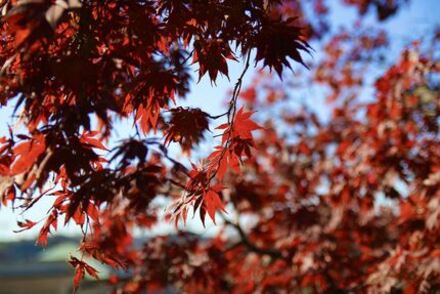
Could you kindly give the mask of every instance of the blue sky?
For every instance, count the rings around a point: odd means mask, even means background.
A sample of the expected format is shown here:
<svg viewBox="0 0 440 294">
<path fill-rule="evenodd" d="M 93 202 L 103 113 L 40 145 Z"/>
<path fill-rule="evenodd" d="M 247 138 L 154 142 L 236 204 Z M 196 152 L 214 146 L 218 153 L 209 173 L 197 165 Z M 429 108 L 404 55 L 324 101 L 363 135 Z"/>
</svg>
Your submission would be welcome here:
<svg viewBox="0 0 440 294">
<path fill-rule="evenodd" d="M 413 40 L 428 35 L 434 26 L 440 26 L 440 0 L 412 0 L 407 8 L 402 9 L 397 16 L 384 23 L 377 24 L 373 17 L 366 18 L 369 24 L 382 26 L 389 31 L 392 38 L 389 53 L 394 57 Z M 224 103 L 227 91 L 232 88 L 243 67 L 241 62 L 229 62 L 230 80 L 222 78 L 217 81 L 216 85 L 212 85 L 206 76 L 198 83 L 193 82 L 192 91 L 182 105 L 198 107 L 205 111 L 215 115 L 225 112 Z M 16 228 L 16 219 L 26 218 L 37 220 L 41 218 L 50 206 L 51 201 L 47 199 L 24 216 L 20 216 L 9 208 L 0 207 L 0 239 L 19 239 L 33 237 L 38 230 L 16 234 L 12 232 Z M 354 9 L 342 9 L 335 3 L 339 1 L 328 1 L 334 4 L 331 18 L 334 28 L 350 25 L 355 17 Z M 326 116 L 329 109 L 325 107 L 323 93 L 311 92 L 305 92 L 305 101 L 322 116 Z M 11 123 L 11 107 L 1 107 L 0 112 L 0 136 L 7 133 L 7 125 Z M 199 232 L 208 233 L 215 231 L 215 226 L 208 220 L 206 230 L 201 227 L 199 219 L 193 220 L 188 223 L 188 228 Z M 131 128 L 131 124 L 126 122 L 119 125 L 115 139 L 127 137 L 127 130 Z M 213 139 L 209 139 L 199 147 L 199 154 L 206 154 L 214 144 Z M 154 230 L 162 233 L 173 230 L 171 226 L 161 225 Z M 307 60 L 312 63 L 319 58 L 319 48 L 315 48 L 314 57 Z M 60 229 L 61 232 L 72 234 L 76 232 L 73 227 Z M 250 70 L 244 81 L 246 87 L 249 82 L 254 70 Z M 179 156 L 177 149 L 174 148 L 176 156 Z M 370 76 L 373 81 L 375 76 Z"/>
</svg>

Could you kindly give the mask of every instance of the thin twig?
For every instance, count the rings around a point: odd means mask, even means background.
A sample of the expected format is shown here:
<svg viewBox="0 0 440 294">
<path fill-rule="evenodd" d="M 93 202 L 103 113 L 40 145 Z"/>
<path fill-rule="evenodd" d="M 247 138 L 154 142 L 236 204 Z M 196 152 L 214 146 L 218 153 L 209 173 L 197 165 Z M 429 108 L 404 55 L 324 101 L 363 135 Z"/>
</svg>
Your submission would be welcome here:
<svg viewBox="0 0 440 294">
<path fill-rule="evenodd" d="M 218 159 L 217 164 L 217 168 L 210 176 L 208 181 L 208 185 L 216 175 L 218 171 L 218 167 L 221 161 L 225 155 L 228 148 L 231 143 L 231 141 L 233 130 L 233 126 L 237 109 L 237 100 L 239 96 L 241 90 L 243 79 L 250 66 L 250 61 L 251 51 L 249 51 L 247 55 L 246 60 L 245 66 L 235 85 L 229 105 L 228 111 L 226 112 L 228 119 L 228 123 L 230 126 L 227 131 L 227 135 L 226 142 Z"/>
</svg>

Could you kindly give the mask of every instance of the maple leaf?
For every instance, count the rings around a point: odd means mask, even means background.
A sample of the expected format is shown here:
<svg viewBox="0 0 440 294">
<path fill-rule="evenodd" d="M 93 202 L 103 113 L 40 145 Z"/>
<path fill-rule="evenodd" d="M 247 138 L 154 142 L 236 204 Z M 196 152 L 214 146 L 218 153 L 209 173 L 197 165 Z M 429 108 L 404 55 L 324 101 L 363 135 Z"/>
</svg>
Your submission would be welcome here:
<svg viewBox="0 0 440 294">
<path fill-rule="evenodd" d="M 251 153 L 250 148 L 253 147 L 253 141 L 252 132 L 262 128 L 252 120 L 250 118 L 253 112 L 246 112 L 243 107 L 238 110 L 235 116 L 234 120 L 232 124 L 226 123 L 219 126 L 215 129 L 224 129 L 222 137 L 222 144 L 227 146 L 219 146 L 215 147 L 215 151 L 208 156 L 208 162 L 207 171 L 209 175 L 215 173 L 215 176 L 220 180 L 222 180 L 229 166 L 237 172 L 240 172 L 239 164 L 243 151 L 249 157 L 251 157 Z M 227 140 L 229 144 L 226 145 Z"/>
<path fill-rule="evenodd" d="M 215 172 L 216 177 L 218 180 L 222 180 L 227 172 L 228 168 L 234 169 L 237 173 L 240 171 L 239 164 L 239 158 L 240 154 L 237 155 L 234 151 L 234 146 L 232 145 L 226 149 L 222 146 L 218 146 L 214 148 L 217 149 L 208 156 L 209 163 L 207 169 L 209 176 Z"/>
<path fill-rule="evenodd" d="M 209 130 L 209 125 L 207 117 L 207 113 L 204 112 L 199 109 L 185 109 L 181 107 L 171 110 L 171 118 L 166 129 L 165 144 L 169 144 L 171 141 L 178 142 L 181 146 L 184 152 L 188 152 L 192 149 L 195 144 L 199 143 L 199 141 L 203 139 L 203 134 L 205 130 Z"/>
<path fill-rule="evenodd" d="M 44 152 L 46 147 L 44 135 L 40 134 L 36 136 L 34 136 L 32 140 L 25 141 L 14 147 L 14 152 L 17 156 L 17 158 L 12 165 L 10 169 L 10 175 L 16 175 L 28 171 L 33 164 L 37 161 L 39 156 Z"/>
<path fill-rule="evenodd" d="M 193 63 L 199 63 L 199 81 L 208 71 L 211 81 L 215 82 L 219 71 L 228 78 L 228 70 L 227 59 L 236 60 L 229 46 L 225 41 L 218 39 L 214 39 L 210 40 L 199 40 L 194 43 L 195 50 L 193 58 Z"/>
<path fill-rule="evenodd" d="M 210 189 L 203 193 L 203 209 L 206 209 L 207 212 L 210 217 L 214 223 L 216 223 L 215 216 L 216 211 L 220 210 L 218 211 L 226 212 L 224 205 L 218 193 L 222 190 L 222 186 L 215 186 L 210 188 Z M 204 216 L 201 215 L 201 218 L 204 219 Z"/>
<path fill-rule="evenodd" d="M 37 224 L 37 223 L 27 219 L 23 222 L 19 221 L 17 222 L 18 226 L 22 229 L 18 230 L 13 231 L 16 233 L 31 229 L 33 227 Z"/>
<path fill-rule="evenodd" d="M 249 118 L 256 112 L 249 112 L 244 110 L 244 107 L 241 107 L 237 112 L 234 119 L 233 126 L 231 126 L 228 124 L 223 124 L 217 127 L 217 129 L 226 129 L 223 135 L 223 144 L 229 136 L 228 133 L 232 128 L 232 138 L 236 137 L 240 137 L 242 139 L 252 139 L 252 131 L 258 130 L 263 128 L 260 126 L 251 119 Z"/>
<path fill-rule="evenodd" d="M 84 132 L 80 138 L 80 142 L 93 148 L 95 148 L 108 151 L 108 150 L 105 145 L 104 145 L 100 139 L 96 138 L 99 133 L 100 132 L 94 131 L 90 132 L 89 130 L 88 132 Z"/>
<path fill-rule="evenodd" d="M 85 273 L 85 268 L 78 265 L 78 266 L 75 267 L 75 272 L 73 280 L 73 293 L 76 293 L 79 287 L 80 283 L 84 277 Z"/>
<path fill-rule="evenodd" d="M 73 292 L 76 293 L 79 287 L 81 281 L 84 277 L 86 273 L 96 279 L 99 279 L 98 272 L 97 270 L 82 260 L 77 259 L 76 257 L 70 256 L 70 258 L 69 263 L 75 268 L 75 272 L 73 280 Z"/>
<path fill-rule="evenodd" d="M 58 215 L 55 209 L 52 212 L 47 218 L 45 223 L 41 229 L 38 236 L 36 244 L 40 245 L 41 246 L 47 246 L 48 240 L 48 235 L 50 232 L 51 228 L 55 229 L 56 231 L 57 227 Z"/>
<path fill-rule="evenodd" d="M 286 67 L 291 68 L 288 58 L 290 58 L 308 68 L 301 56 L 300 51 L 310 52 L 310 48 L 308 44 L 301 36 L 301 28 L 291 25 L 296 19 L 291 18 L 286 20 L 280 20 L 266 19 L 263 23 L 260 31 L 247 47 L 255 47 L 257 51 L 256 56 L 256 63 L 263 59 L 264 66 L 268 66 L 270 69 L 274 68 L 281 79 L 282 76 L 283 68 Z"/>
</svg>

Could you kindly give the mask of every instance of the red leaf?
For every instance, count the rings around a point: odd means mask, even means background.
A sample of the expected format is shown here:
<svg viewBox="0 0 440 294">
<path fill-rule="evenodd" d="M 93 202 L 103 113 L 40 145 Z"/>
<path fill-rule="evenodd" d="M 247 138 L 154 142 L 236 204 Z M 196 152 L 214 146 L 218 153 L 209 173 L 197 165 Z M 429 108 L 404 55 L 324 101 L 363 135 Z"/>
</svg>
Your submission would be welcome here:
<svg viewBox="0 0 440 294">
<path fill-rule="evenodd" d="M 84 144 L 90 145 L 92 147 L 97 148 L 103 150 L 108 150 L 104 144 L 99 140 L 95 138 L 98 133 L 99 132 L 86 132 L 80 137 L 80 141 Z"/>
<path fill-rule="evenodd" d="M 216 176 L 217 178 L 217 179 L 221 180 L 223 179 L 228 167 L 227 157 L 225 153 L 225 156 L 222 157 L 218 163 L 218 167 Z"/>
<path fill-rule="evenodd" d="M 76 257 L 71 256 L 69 262 L 74 268 L 75 266 L 75 274 L 73 280 L 73 286 L 74 290 L 73 291 L 75 294 L 79 287 L 81 281 L 84 277 L 86 273 L 96 279 L 99 279 L 98 272 L 97 270 L 85 262 L 76 258 Z"/>
<path fill-rule="evenodd" d="M 99 212 L 97 208 L 94 204 L 90 203 L 89 204 L 87 208 L 87 212 L 88 216 L 90 216 L 93 221 L 98 221 L 99 216 Z"/>
<path fill-rule="evenodd" d="M 252 137 L 251 132 L 255 130 L 261 129 L 263 128 L 250 119 L 251 115 L 255 112 L 245 112 L 243 108 L 243 106 L 237 113 L 235 118 L 233 130 L 243 139 L 251 139 Z"/>
<path fill-rule="evenodd" d="M 72 218 L 73 218 L 76 223 L 77 224 L 81 226 L 84 225 L 85 220 L 85 216 L 82 210 L 81 210 L 79 206 L 74 213 Z M 66 220 L 67 222 L 67 219 Z"/>
<path fill-rule="evenodd" d="M 21 232 L 27 230 L 28 230 L 35 226 L 37 223 L 27 219 L 23 222 L 19 221 L 17 222 L 18 226 L 22 229 L 18 230 L 14 230 L 15 233 Z"/>
<path fill-rule="evenodd" d="M 215 223 L 216 223 L 215 218 L 215 214 L 217 210 L 222 210 L 220 211 L 226 212 L 224 205 L 219 196 L 214 190 L 210 189 L 204 195 L 204 206 L 205 206 L 208 213 L 208 214 L 213 221 Z"/>
<path fill-rule="evenodd" d="M 85 268 L 78 265 L 75 268 L 75 272 L 73 280 L 73 293 L 76 293 L 79 287 L 81 281 L 84 277 L 85 273 Z"/>
<path fill-rule="evenodd" d="M 97 279 L 99 279 L 98 272 L 96 269 L 89 265 L 85 263 L 84 262 L 84 266 L 87 273 L 88 274 L 94 278 Z"/>
<path fill-rule="evenodd" d="M 32 165 L 36 162 L 38 158 L 45 150 L 45 143 L 43 135 L 36 135 L 32 140 L 24 142 L 18 145 L 14 149 L 14 154 L 18 156 L 18 158 L 13 164 L 10 171 L 10 175 L 16 175 L 28 171 Z"/>
<path fill-rule="evenodd" d="M 57 214 L 55 210 L 54 209 L 47 219 L 44 225 L 41 229 L 36 243 L 41 246 L 47 246 L 48 236 L 51 227 L 55 229 L 56 231 L 57 225 Z"/>
</svg>

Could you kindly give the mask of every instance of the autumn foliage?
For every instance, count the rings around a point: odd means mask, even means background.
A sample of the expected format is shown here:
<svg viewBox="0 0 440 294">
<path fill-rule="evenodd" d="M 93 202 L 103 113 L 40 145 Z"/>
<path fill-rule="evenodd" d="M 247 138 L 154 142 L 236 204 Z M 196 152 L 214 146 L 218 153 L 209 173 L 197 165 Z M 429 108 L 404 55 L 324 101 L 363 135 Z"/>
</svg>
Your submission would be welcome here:
<svg viewBox="0 0 440 294">
<path fill-rule="evenodd" d="M 131 274 L 126 279 L 110 279 L 117 293 L 139 293 L 172 287 L 183 293 L 394 293 L 435 293 L 440 290 L 440 222 L 439 59 L 440 34 L 432 30 L 424 40 L 410 45 L 396 58 L 387 58 L 388 32 L 363 28 L 363 16 L 373 14 L 377 23 L 393 17 L 408 1 L 343 0 L 338 4 L 357 9 L 358 21 L 348 30 L 334 30 L 328 17 L 330 1 L 192 0 L 120 1 L 56 0 L 0 0 L 2 10 L 0 48 L 0 104 L 14 109 L 16 119 L 7 136 L 0 138 L 0 194 L 2 206 L 13 206 L 25 211 L 33 208 L 42 199 L 53 199 L 53 204 L 42 220 L 19 220 L 17 231 L 39 228 L 37 243 L 44 247 L 60 225 L 76 224 L 84 234 L 78 248 L 82 255 Z M 220 76 L 229 77 L 229 63 L 242 61 L 242 71 L 232 84 L 225 113 L 210 113 L 181 104 L 190 91 L 193 69 L 197 70 L 196 80 L 209 79 L 214 87 Z M 167 199 L 166 221 L 173 221 L 179 232 L 174 236 L 155 236 L 138 246 L 135 230 L 148 230 L 163 220 L 157 199 Z M 320 118 L 314 108 L 300 102 L 299 90 L 316 87 L 327 100 L 318 106 L 331 111 L 329 119 Z M 186 221 L 196 214 L 204 226 L 208 218 L 218 226 L 218 235 L 204 239 L 185 230 Z M 98 279 L 99 273 L 83 259 L 71 257 L 75 290 L 86 274 Z M 216 143 L 202 161 L 193 159 L 195 147 L 210 135 Z M 119 121 L 129 121 L 133 127 L 122 141 L 112 139 Z M 364 88 L 377 64 L 387 64 L 367 92 Z M 243 86 L 245 76 L 251 67 L 259 68 L 250 86 Z M 176 146 L 194 163 L 188 165 L 170 150 Z M 315 54 L 320 56 L 310 64 L 304 60 Z"/>
</svg>

